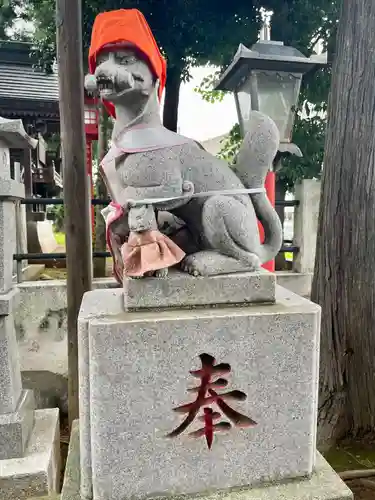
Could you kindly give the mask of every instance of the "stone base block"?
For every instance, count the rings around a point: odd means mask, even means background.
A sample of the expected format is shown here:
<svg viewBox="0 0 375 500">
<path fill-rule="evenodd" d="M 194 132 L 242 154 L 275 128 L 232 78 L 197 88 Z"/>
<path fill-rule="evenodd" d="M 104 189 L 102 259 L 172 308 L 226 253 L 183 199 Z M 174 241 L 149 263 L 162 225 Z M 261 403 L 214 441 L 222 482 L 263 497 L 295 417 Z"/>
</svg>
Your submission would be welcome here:
<svg viewBox="0 0 375 500">
<path fill-rule="evenodd" d="M 60 465 L 59 420 L 59 413 L 58 409 L 49 409 L 47 410 L 36 410 L 34 427 L 30 437 L 28 445 L 23 458 L 4 460 L 0 461 L 0 484 L 1 500 L 20 500 L 26 498 L 36 497 L 57 492 L 59 487 Z"/>
<path fill-rule="evenodd" d="M 33 428 L 34 422 L 34 416 L 35 402 L 33 392 L 28 390 L 29 391 L 23 391 L 16 412 L 0 415 L 0 460 L 22 457 L 29 439 L 30 434 Z"/>
<path fill-rule="evenodd" d="M 129 309 L 180 307 L 186 307 L 206 305 L 257 303 L 275 303 L 276 275 L 265 271 L 236 273 L 211 277 L 194 277 L 179 271 L 171 271 L 167 279 L 163 278 L 127 279 L 124 285 L 126 291 L 125 295 L 126 305 Z"/>
<path fill-rule="evenodd" d="M 85 295 L 79 319 L 80 357 L 80 402 L 82 465 L 82 492 L 93 490 L 98 500 L 120 500 L 160 495 L 196 494 L 216 488 L 220 490 L 308 476 L 314 470 L 317 408 L 320 307 L 277 286 L 276 303 L 180 309 L 172 309 L 122 312 L 116 290 L 103 291 L 100 301 L 89 299 L 97 296 L 95 291 Z"/>
<path fill-rule="evenodd" d="M 209 494 L 199 496 L 199 500 L 353 500 L 353 494 L 345 484 L 318 452 L 316 459 L 316 464 L 315 469 L 311 477 L 307 479 L 292 480 L 284 483 L 278 483 L 272 484 L 258 488 L 246 489 L 241 489 L 229 491 L 221 491 Z M 63 487 L 62 491 L 61 500 L 82 500 L 80 494 L 80 460 L 79 437 L 79 428 L 78 421 L 74 421 L 72 429 L 69 451 L 66 467 Z M 186 500 L 195 498 L 186 496 Z"/>
</svg>

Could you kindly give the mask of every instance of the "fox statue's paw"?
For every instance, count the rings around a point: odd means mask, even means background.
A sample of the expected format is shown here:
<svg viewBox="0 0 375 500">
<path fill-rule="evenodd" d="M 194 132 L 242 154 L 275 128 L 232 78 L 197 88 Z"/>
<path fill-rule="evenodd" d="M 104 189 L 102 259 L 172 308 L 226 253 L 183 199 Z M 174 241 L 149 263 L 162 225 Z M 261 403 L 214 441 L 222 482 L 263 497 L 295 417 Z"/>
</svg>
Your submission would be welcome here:
<svg viewBox="0 0 375 500">
<path fill-rule="evenodd" d="M 246 263 L 212 250 L 207 250 L 191 254 L 186 256 L 181 263 L 181 269 L 185 272 L 195 277 L 202 276 L 216 276 L 214 275 L 242 272 L 253 272 L 259 270 L 261 264 L 257 255 L 249 253 L 248 262 Z"/>
<path fill-rule="evenodd" d="M 160 278 L 167 278 L 169 273 L 169 272 L 168 268 L 163 268 L 165 269 L 162 269 L 155 271 L 155 277 Z"/>
<path fill-rule="evenodd" d="M 181 269 L 185 272 L 197 277 L 198 276 L 204 275 L 205 265 L 204 258 L 200 258 L 200 253 L 196 253 L 198 254 L 193 254 L 186 256 L 183 260 L 181 264 Z"/>
</svg>

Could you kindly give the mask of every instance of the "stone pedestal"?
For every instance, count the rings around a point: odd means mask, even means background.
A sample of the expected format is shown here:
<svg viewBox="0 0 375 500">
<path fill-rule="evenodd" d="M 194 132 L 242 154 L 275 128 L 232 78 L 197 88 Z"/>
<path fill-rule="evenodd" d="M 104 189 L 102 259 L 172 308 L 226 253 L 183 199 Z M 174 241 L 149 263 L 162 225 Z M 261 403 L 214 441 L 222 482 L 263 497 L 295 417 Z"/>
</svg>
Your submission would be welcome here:
<svg viewBox="0 0 375 500">
<path fill-rule="evenodd" d="M 6 142 L 2 141 L 2 132 L 14 147 L 25 147 L 24 138 L 18 143 L 16 130 L 6 124 L 6 132 L 2 128 L 4 123 L 0 117 L 0 375 L 0 496 L 2 500 L 25 498 L 36 495 L 57 491 L 59 475 L 59 418 L 58 409 L 35 411 L 35 404 L 33 392 L 22 389 L 18 349 L 13 314 L 18 298 L 18 289 L 13 287 L 12 273 L 13 267 L 13 255 L 16 250 L 16 229 L 15 202 L 24 196 L 24 186 L 18 181 L 10 178 L 9 153 Z"/>
<path fill-rule="evenodd" d="M 248 274 L 208 278 L 193 278 L 180 274 L 168 280 L 149 279 L 128 282 L 128 297 L 126 301 L 122 290 L 96 290 L 85 295 L 79 319 L 80 365 L 80 478 L 63 489 L 62 500 L 82 499 L 113 500 L 159 496 L 195 495 L 246 487 L 249 499 L 255 499 L 258 486 L 271 483 L 285 486 L 292 478 L 311 489 L 321 468 L 338 483 L 345 494 L 340 497 L 323 494 L 316 499 L 351 498 L 349 491 L 322 461 L 316 462 L 316 430 L 320 310 L 318 306 L 279 287 L 275 288 L 272 275 Z M 256 280 L 265 297 L 265 302 L 250 303 Z M 182 295 L 190 288 L 188 307 L 183 307 Z M 295 495 L 289 498 L 301 499 L 307 497 Z M 125 313 L 124 303 L 130 308 Z M 71 464 L 77 458 L 69 457 Z"/>
</svg>

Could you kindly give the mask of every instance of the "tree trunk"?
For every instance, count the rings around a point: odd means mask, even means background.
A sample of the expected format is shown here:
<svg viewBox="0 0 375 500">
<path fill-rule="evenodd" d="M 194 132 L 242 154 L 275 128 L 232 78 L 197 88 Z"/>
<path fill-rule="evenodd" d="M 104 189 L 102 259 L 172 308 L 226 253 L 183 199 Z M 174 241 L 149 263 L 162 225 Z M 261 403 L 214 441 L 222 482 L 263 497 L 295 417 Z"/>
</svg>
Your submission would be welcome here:
<svg viewBox="0 0 375 500">
<path fill-rule="evenodd" d="M 374 171 L 375 161 L 375 0 L 343 0 L 341 10 L 328 113 L 328 125 L 323 174 L 315 270 L 312 291 L 312 300 L 322 305 L 321 370 L 320 388 L 319 431 L 322 436 L 335 438 L 350 432 L 357 437 L 375 430 L 375 394 L 374 371 L 375 347 L 375 181 Z"/>
<path fill-rule="evenodd" d="M 107 151 L 108 141 L 108 117 L 103 106 L 101 104 L 99 112 L 98 156 L 98 162 L 99 164 L 104 157 Z M 94 247 L 95 251 L 100 252 L 106 251 L 106 228 L 104 219 L 101 214 L 102 206 L 96 206 L 95 211 L 95 242 Z M 106 258 L 95 258 L 93 264 L 94 277 L 106 277 Z M 108 196 L 106 187 L 101 175 L 98 172 L 96 183 L 96 197 L 106 199 Z"/>
<path fill-rule="evenodd" d="M 172 131 L 177 132 L 178 118 L 179 95 L 181 83 L 181 69 L 177 67 L 173 66 L 168 69 L 166 87 L 164 107 L 163 114 L 163 123 L 165 127 Z"/>
</svg>

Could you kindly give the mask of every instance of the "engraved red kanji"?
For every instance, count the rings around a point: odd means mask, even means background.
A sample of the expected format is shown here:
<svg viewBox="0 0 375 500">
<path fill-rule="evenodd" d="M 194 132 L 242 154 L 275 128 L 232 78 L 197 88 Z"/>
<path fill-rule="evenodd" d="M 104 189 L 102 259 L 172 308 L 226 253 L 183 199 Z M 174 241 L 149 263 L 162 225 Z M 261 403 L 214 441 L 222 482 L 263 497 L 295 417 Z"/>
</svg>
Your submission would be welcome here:
<svg viewBox="0 0 375 500">
<path fill-rule="evenodd" d="M 215 403 L 222 412 L 232 423 L 236 427 L 246 428 L 253 427 L 257 424 L 254 420 L 238 412 L 229 406 L 225 401 L 244 401 L 247 397 L 245 393 L 239 390 L 235 390 L 219 394 L 216 391 L 227 387 L 228 381 L 221 376 L 227 375 L 231 372 L 231 368 L 229 364 L 225 363 L 216 364 L 215 358 L 208 354 L 200 354 L 200 358 L 202 365 L 201 369 L 189 372 L 195 377 L 201 380 L 200 385 L 187 391 L 197 393 L 197 397 L 195 401 L 175 408 L 173 411 L 187 415 L 184 421 L 173 431 L 166 436 L 169 437 L 176 437 L 183 433 L 193 422 L 203 406 L 203 415 L 197 418 L 203 422 L 203 428 L 188 434 L 193 437 L 205 437 L 209 449 L 211 449 L 215 432 L 225 431 L 231 428 L 231 423 L 223 421 L 216 423 L 215 422 L 222 417 L 221 413 L 212 410 L 208 405 Z"/>
</svg>

